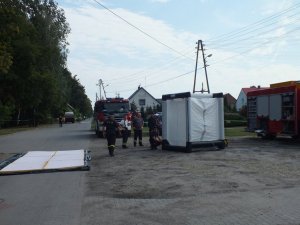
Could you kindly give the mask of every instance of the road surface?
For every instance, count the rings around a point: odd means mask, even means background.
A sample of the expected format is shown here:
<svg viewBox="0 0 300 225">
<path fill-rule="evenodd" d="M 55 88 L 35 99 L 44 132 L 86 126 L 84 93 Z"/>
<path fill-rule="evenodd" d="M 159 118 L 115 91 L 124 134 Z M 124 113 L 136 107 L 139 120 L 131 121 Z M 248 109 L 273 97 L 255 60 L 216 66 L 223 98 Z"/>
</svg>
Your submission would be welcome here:
<svg viewBox="0 0 300 225">
<path fill-rule="evenodd" d="M 80 224 L 80 220 L 82 201 L 84 190 L 85 172 L 80 171 L 74 172 L 64 172 L 52 173 L 32 174 L 5 176 L 0 176 L 0 225 L 6 225 L 74 225 Z M 94 134 L 90 130 L 90 121 L 72 124 L 71 123 L 65 124 L 60 128 L 57 124 L 50 126 L 37 128 L 32 130 L 20 132 L 10 135 L 0 136 L 0 160 L 17 153 L 21 153 L 29 151 L 49 151 L 64 150 L 87 149 L 91 138 Z"/>
<path fill-rule="evenodd" d="M 0 225 L 7 225 L 117 225 L 204 225 L 300 225 L 300 152 L 299 148 L 300 142 L 287 139 L 265 140 L 257 138 L 239 138 L 229 139 L 229 147 L 221 151 L 217 151 L 213 148 L 203 148 L 189 154 L 175 151 L 150 150 L 147 138 L 143 140 L 145 146 L 133 147 L 132 137 L 128 142 L 129 149 L 121 149 L 121 139 L 117 139 L 117 148 L 114 157 L 109 157 L 105 139 L 99 139 L 89 130 L 90 126 L 88 123 L 65 124 L 63 128 L 55 126 L 0 137 L 0 157 L 5 157 L 12 153 L 16 153 L 31 150 L 54 150 L 77 149 L 85 148 L 92 152 L 91 171 L 63 172 L 0 177 Z"/>
</svg>

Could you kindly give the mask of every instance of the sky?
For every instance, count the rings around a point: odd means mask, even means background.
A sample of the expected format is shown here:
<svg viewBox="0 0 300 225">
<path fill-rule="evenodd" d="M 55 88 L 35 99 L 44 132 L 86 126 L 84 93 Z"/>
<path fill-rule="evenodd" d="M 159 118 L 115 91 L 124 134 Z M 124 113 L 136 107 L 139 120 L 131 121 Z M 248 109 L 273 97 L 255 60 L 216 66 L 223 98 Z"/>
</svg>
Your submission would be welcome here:
<svg viewBox="0 0 300 225">
<path fill-rule="evenodd" d="M 67 21 L 72 29 L 68 37 L 69 51 L 67 66 L 71 73 L 79 78 L 80 83 L 85 87 L 86 93 L 93 103 L 100 94 L 98 83 L 100 79 L 104 82 L 106 97 L 119 97 L 128 98 L 140 86 L 144 88 L 155 98 L 160 98 L 165 94 L 185 92 L 192 92 L 195 83 L 195 91 L 208 90 L 204 68 L 202 51 L 199 51 L 197 70 L 195 79 L 197 41 L 201 40 L 204 45 L 204 54 L 210 93 L 229 93 L 237 99 L 241 88 L 255 86 L 269 87 L 269 84 L 292 80 L 300 80 L 300 66 L 299 61 L 300 51 L 300 1 L 292 0 L 225 0 L 86 0 L 57 0 L 58 6 L 64 10 Z M 100 95 L 104 97 L 103 90 Z"/>
</svg>

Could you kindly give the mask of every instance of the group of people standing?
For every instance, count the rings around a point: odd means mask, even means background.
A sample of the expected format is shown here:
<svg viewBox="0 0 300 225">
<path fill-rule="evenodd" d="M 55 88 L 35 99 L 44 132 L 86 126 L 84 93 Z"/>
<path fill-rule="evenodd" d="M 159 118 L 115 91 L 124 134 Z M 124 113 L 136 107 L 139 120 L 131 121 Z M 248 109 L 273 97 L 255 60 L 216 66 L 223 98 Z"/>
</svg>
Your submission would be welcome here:
<svg viewBox="0 0 300 225">
<path fill-rule="evenodd" d="M 116 140 L 118 132 L 121 132 L 122 136 L 122 148 L 127 148 L 127 142 L 131 132 L 132 127 L 134 134 L 134 140 L 133 144 L 135 148 L 137 144 L 140 146 L 144 146 L 142 140 L 142 133 L 144 125 L 144 121 L 140 113 L 134 113 L 132 116 L 132 122 L 128 116 L 129 115 L 124 115 L 124 117 L 120 123 L 116 122 L 113 116 L 114 115 L 110 115 L 106 121 L 104 122 L 105 132 L 106 137 L 108 146 L 109 154 L 110 156 L 114 156 L 114 152 Z M 160 143 L 159 132 L 159 128 L 160 124 L 156 116 L 152 112 L 148 120 L 149 134 L 149 141 L 152 149 L 157 149 L 157 147 Z"/>
</svg>

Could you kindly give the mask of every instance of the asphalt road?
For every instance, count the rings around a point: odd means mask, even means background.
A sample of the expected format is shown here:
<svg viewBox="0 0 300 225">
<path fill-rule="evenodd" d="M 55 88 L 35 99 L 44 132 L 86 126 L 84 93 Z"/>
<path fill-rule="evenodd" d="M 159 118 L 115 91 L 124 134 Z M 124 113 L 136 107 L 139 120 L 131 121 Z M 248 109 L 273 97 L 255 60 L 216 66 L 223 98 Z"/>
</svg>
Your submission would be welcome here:
<svg viewBox="0 0 300 225">
<path fill-rule="evenodd" d="M 263 225 L 300 225 L 300 210 L 300 142 L 289 139 L 263 140 L 258 138 L 239 138 L 229 139 L 229 147 L 221 151 L 217 151 L 213 148 L 198 149 L 190 154 L 174 151 L 150 150 L 147 137 L 143 139 L 144 146 L 133 147 L 133 141 L 131 137 L 128 142 L 129 149 L 121 149 L 121 139 L 117 139 L 117 148 L 114 157 L 109 157 L 105 139 L 97 138 L 89 129 L 90 123 L 66 124 L 62 129 L 57 126 L 41 128 L 12 135 L 0 136 L 0 159 L 15 153 L 31 150 L 58 150 L 86 148 L 92 152 L 91 171 L 65 172 L 42 174 L 32 174 L 0 177 L 0 225 L 7 225 L 79 225 L 207 225 Z"/>
<path fill-rule="evenodd" d="M 0 176 L 0 225 L 63 225 L 75 225 L 80 224 L 80 218 L 84 189 L 85 171 L 77 171 L 75 172 L 63 172 L 53 173 L 31 174 L 7 176 Z M 90 130 L 90 121 L 71 124 L 64 124 L 62 128 L 55 124 L 51 126 L 38 128 L 31 130 L 8 135 L 0 136 L 0 161 L 16 153 L 21 153 L 29 151 L 47 151 L 64 150 L 87 149 L 91 138 L 94 134 Z"/>
</svg>

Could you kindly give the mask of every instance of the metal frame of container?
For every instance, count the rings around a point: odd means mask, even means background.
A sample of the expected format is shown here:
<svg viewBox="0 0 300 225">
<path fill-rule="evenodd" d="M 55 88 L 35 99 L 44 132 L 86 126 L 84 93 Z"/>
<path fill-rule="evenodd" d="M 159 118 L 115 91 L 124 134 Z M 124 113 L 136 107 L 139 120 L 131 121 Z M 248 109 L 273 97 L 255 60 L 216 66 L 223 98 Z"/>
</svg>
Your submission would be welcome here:
<svg viewBox="0 0 300 225">
<path fill-rule="evenodd" d="M 220 149 L 224 149 L 227 143 L 225 139 L 224 124 L 224 116 L 223 93 L 209 94 L 192 94 L 188 92 L 181 93 L 162 95 L 162 149 L 181 149 L 187 152 L 191 152 L 194 147 L 215 146 Z"/>
</svg>

